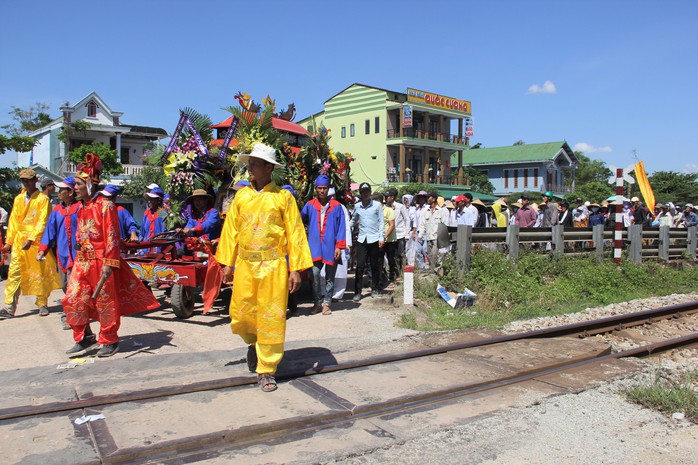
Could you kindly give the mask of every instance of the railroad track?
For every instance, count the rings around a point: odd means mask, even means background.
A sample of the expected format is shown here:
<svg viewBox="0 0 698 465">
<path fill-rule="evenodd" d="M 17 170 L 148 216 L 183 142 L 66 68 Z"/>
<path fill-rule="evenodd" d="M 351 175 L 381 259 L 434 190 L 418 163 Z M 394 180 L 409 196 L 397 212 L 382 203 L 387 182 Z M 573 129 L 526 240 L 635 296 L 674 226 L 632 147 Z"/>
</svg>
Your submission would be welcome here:
<svg viewBox="0 0 698 465">
<path fill-rule="evenodd" d="M 301 371 L 285 373 L 277 377 L 327 406 L 326 410 L 308 415 L 297 415 L 277 420 L 200 434 L 138 447 L 118 448 L 114 442 L 104 438 L 110 436 L 104 425 L 85 424 L 85 428 L 102 463 L 116 464 L 137 463 L 182 463 L 205 454 L 215 454 L 219 451 L 244 448 L 254 444 L 281 441 L 285 438 L 307 435 L 319 430 L 346 426 L 359 420 L 419 410 L 433 405 L 447 403 L 462 397 L 604 362 L 613 359 L 644 356 L 698 344 L 698 333 L 667 340 L 616 353 L 605 352 L 589 354 L 569 360 L 559 360 L 485 381 L 453 383 L 423 392 L 412 392 L 387 399 L 359 404 L 344 399 L 323 386 L 323 376 L 338 372 L 347 374 L 378 369 L 395 364 L 406 364 L 467 350 L 521 341 L 568 336 L 586 337 L 677 318 L 698 313 L 698 301 L 590 321 L 421 350 L 388 355 Z M 234 397 L 256 383 L 255 377 L 238 377 L 172 386 L 37 405 L 24 405 L 0 410 L 0 422 L 4 424 L 45 416 L 67 415 L 73 418 L 88 413 L 95 413 L 108 406 L 122 404 L 143 405 L 143 402 L 155 402 L 201 392 L 224 391 Z"/>
</svg>

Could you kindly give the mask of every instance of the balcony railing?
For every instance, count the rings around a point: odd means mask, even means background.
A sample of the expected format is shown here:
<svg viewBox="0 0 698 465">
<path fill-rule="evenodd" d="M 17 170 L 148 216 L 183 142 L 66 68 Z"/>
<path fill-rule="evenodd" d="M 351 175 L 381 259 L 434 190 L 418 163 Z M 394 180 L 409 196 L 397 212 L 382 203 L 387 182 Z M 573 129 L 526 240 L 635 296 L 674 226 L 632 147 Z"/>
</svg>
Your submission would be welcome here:
<svg viewBox="0 0 698 465">
<path fill-rule="evenodd" d="M 120 175 L 113 176 L 118 178 L 121 177 L 130 177 L 136 175 L 140 175 L 145 167 L 144 165 L 126 164 L 122 164 L 123 171 Z M 77 169 L 77 165 L 73 163 L 67 163 L 65 173 L 68 174 L 74 174 Z"/>
<path fill-rule="evenodd" d="M 421 130 L 414 128 L 404 128 L 401 135 L 400 130 L 391 129 L 387 131 L 387 139 L 396 138 L 402 138 L 402 137 L 426 140 L 446 142 L 449 143 L 462 145 L 466 145 L 466 137 L 460 137 L 456 135 L 448 133 L 434 132 Z"/>
</svg>

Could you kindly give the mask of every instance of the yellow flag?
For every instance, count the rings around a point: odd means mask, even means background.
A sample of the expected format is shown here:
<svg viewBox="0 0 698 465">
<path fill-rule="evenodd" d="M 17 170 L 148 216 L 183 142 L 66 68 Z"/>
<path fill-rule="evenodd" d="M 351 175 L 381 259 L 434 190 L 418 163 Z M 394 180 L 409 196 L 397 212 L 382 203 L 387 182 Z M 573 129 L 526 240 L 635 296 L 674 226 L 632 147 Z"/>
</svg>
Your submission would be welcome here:
<svg viewBox="0 0 698 465">
<path fill-rule="evenodd" d="M 655 203 L 655 199 L 654 195 L 653 190 L 650 184 L 645 170 L 643 161 L 639 161 L 635 166 L 634 172 L 641 192 L 646 205 L 650 212 L 654 212 Z"/>
</svg>

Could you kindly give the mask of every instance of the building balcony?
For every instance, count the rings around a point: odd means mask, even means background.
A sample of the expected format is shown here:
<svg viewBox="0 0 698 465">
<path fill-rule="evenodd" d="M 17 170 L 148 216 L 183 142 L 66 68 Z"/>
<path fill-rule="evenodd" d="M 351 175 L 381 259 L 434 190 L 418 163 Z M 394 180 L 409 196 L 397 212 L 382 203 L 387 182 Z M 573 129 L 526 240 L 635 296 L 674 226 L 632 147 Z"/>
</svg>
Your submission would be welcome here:
<svg viewBox="0 0 698 465">
<path fill-rule="evenodd" d="M 390 139 L 405 138 L 428 141 L 444 142 L 452 144 L 467 146 L 468 144 L 468 138 L 448 133 L 434 132 L 426 131 L 414 128 L 403 128 L 401 134 L 400 130 L 389 129 L 387 132 L 387 138 Z"/>
<path fill-rule="evenodd" d="M 138 164 L 122 164 L 123 172 L 120 174 L 112 176 L 117 179 L 129 178 L 133 176 L 142 174 L 143 170 L 147 166 Z M 65 170 L 65 175 L 74 175 L 77 170 L 77 165 L 73 163 L 67 163 Z"/>
</svg>

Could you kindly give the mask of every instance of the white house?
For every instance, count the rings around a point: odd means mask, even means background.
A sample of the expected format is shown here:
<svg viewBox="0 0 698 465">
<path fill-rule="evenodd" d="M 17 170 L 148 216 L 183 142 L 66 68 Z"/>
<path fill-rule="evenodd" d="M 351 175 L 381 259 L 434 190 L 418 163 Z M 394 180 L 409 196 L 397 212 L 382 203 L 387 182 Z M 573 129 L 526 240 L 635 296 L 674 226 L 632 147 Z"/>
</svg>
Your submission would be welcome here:
<svg viewBox="0 0 698 465">
<path fill-rule="evenodd" d="M 120 184 L 131 176 L 140 172 L 143 168 L 143 157 L 147 144 L 169 137 L 164 129 L 153 127 L 125 124 L 121 122 L 122 112 L 113 111 L 94 90 L 73 106 L 67 102 L 60 107 L 62 115 L 47 125 L 28 134 L 28 136 L 36 138 L 38 142 L 31 152 L 18 153 L 17 166 L 42 166 L 61 178 L 75 173 L 76 167 L 67 159 L 67 153 L 82 145 L 98 142 L 108 146 L 119 153 L 124 172 L 120 175 L 113 176 L 110 182 Z M 77 121 L 89 122 L 91 126 L 84 132 L 72 131 L 66 143 L 57 138 L 67 127 Z M 119 203 L 134 213 L 137 221 L 142 217 L 143 207 L 120 201 Z"/>
</svg>

